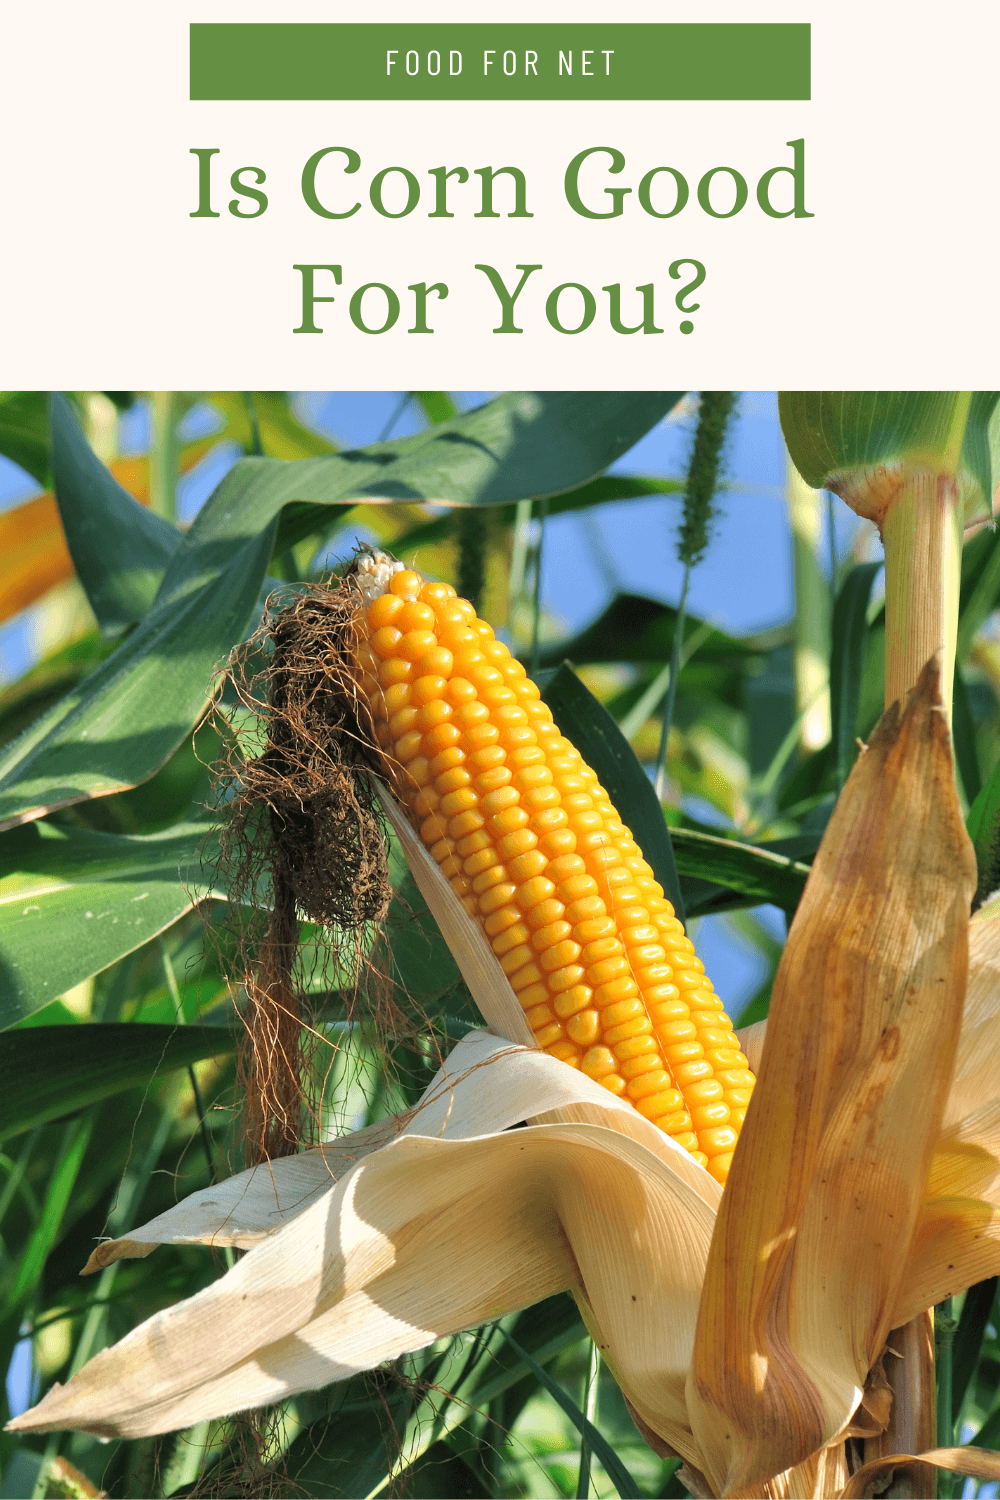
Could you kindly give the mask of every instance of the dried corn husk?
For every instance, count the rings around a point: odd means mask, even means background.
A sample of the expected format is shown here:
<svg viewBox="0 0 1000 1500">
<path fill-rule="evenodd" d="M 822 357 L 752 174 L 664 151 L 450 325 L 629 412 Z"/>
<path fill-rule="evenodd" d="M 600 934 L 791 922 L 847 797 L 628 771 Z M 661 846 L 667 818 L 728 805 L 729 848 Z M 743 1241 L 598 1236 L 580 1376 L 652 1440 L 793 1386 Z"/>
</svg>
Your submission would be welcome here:
<svg viewBox="0 0 1000 1500">
<path fill-rule="evenodd" d="M 708 1477 L 720 1494 L 747 1489 L 826 1446 L 846 1427 L 890 1329 L 953 1071 L 966 983 L 969 914 L 976 872 L 954 787 L 950 739 L 939 700 L 937 664 L 930 662 L 904 713 L 887 712 L 841 795 L 807 883 L 776 977 L 755 1100 L 738 1145 L 709 1260 L 688 1393 L 689 1409 Z"/>
<path fill-rule="evenodd" d="M 346 1162 L 345 1151 L 313 1151 L 303 1172 L 299 1158 L 281 1159 L 191 1199 L 103 1252 L 102 1261 L 146 1251 L 151 1241 L 226 1243 L 254 1247 L 217 1284 L 148 1321 L 17 1422 L 22 1429 L 77 1427 L 104 1435 L 135 1436 L 169 1430 L 330 1382 L 569 1287 L 580 1292 L 611 1366 L 620 1369 L 636 1407 L 686 1457 L 694 1454 L 684 1401 L 685 1380 L 715 1207 L 687 1179 L 710 1178 L 688 1154 L 648 1124 L 648 1146 L 613 1128 L 614 1116 L 634 1112 L 553 1059 L 478 1033 L 462 1042 L 395 1139 L 368 1154 L 333 1181 Z M 573 1123 L 482 1135 L 484 1123 L 499 1131 L 529 1115 L 576 1102 L 603 1113 L 605 1125 Z M 283 1223 L 262 1238 L 262 1223 Z"/>
<path fill-rule="evenodd" d="M 130 1436 L 164 1431 L 322 1385 L 569 1287 L 645 1431 L 658 1446 L 679 1453 L 706 1495 L 738 1491 L 725 1446 L 688 1374 L 713 1291 L 703 1292 L 721 1193 L 710 1174 L 653 1126 L 578 1072 L 500 1036 L 478 1033 L 459 1043 L 414 1111 L 313 1151 L 272 1162 L 194 1196 L 125 1239 L 99 1247 L 89 1269 L 167 1242 L 233 1243 L 249 1253 L 210 1289 L 146 1322 L 12 1425 L 25 1431 L 69 1427 Z M 947 751 L 927 686 L 902 721 L 891 717 L 871 743 L 817 862 L 818 873 L 790 939 L 784 1005 L 775 1005 L 758 1093 L 732 1172 L 778 1200 L 756 1205 L 752 1225 L 769 1233 L 795 1203 L 804 1207 L 790 1237 L 807 1243 L 825 1193 L 828 1162 L 892 1206 L 886 1179 L 906 1172 L 909 1220 L 890 1259 L 884 1220 L 863 1200 L 866 1239 L 796 1246 L 790 1273 L 733 1333 L 734 1360 L 757 1352 L 755 1329 L 778 1330 L 785 1350 L 805 1353 L 830 1405 L 820 1439 L 793 1468 L 796 1446 L 778 1448 L 769 1429 L 774 1395 L 743 1412 L 775 1466 L 742 1492 L 767 1497 L 862 1493 L 848 1477 L 841 1435 L 880 1352 L 879 1331 L 911 1317 L 910 1302 L 932 1293 L 958 1263 L 982 1276 L 1000 1269 L 1000 1240 L 991 1230 L 1000 1148 L 1000 1075 L 988 1066 L 1000 1040 L 1000 910 L 985 907 L 971 928 L 971 977 L 951 1096 L 948 1089 L 961 1011 L 970 873 L 953 806 Z M 510 989 L 473 923 L 464 935 L 443 876 L 412 850 L 425 899 L 448 920 L 459 963 L 496 1031 L 510 1024 Z M 842 976 L 889 931 L 894 984 L 843 994 Z M 793 982 L 804 973 L 838 1007 L 819 1056 L 807 1021 L 815 1001 Z M 789 1161 L 790 1098 L 809 1103 L 805 1150 Z M 891 835 L 904 877 L 895 891 L 878 874 Z M 778 1427 L 795 1432 L 800 1409 L 790 1388 Z M 901 1028 L 898 1047 L 878 1049 L 887 1019 Z M 867 1008 L 891 1009 L 902 989 L 907 1015 L 894 1021 Z M 763 1237 L 737 1246 L 749 1261 L 770 1247 Z M 792 1339 L 787 1322 L 790 1289 L 801 1317 Z M 914 844 L 922 854 L 917 869 L 905 863 Z M 920 1119 L 898 1102 L 919 1099 Z M 932 984 L 937 1010 L 922 1000 Z"/>
</svg>

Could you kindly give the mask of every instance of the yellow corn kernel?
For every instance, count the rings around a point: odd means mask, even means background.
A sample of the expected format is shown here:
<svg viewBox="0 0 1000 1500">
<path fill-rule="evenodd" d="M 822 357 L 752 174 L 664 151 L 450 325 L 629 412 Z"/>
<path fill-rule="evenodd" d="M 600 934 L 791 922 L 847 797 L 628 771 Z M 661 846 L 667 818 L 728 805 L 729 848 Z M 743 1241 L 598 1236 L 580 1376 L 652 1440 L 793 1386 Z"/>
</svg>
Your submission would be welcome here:
<svg viewBox="0 0 1000 1500">
<path fill-rule="evenodd" d="M 554 1008 L 557 1015 L 564 1019 L 568 1018 L 589 1007 L 593 991 L 586 985 L 577 985 L 559 993 L 554 1000 Z"/>
<path fill-rule="evenodd" d="M 729 1021 L 674 911 L 594 773 L 558 728 L 521 665 L 449 585 L 427 581 L 387 559 L 358 574 L 364 599 L 357 651 L 359 683 L 394 786 L 407 804 L 421 837 L 464 906 L 482 926 L 541 1047 L 631 1104 L 724 1183 L 754 1082 Z"/>
<path fill-rule="evenodd" d="M 594 1009 L 583 1009 L 568 1019 L 565 1024 L 566 1033 L 570 1039 L 584 1047 L 590 1047 L 598 1041 L 600 1036 L 600 1014 Z"/>
</svg>

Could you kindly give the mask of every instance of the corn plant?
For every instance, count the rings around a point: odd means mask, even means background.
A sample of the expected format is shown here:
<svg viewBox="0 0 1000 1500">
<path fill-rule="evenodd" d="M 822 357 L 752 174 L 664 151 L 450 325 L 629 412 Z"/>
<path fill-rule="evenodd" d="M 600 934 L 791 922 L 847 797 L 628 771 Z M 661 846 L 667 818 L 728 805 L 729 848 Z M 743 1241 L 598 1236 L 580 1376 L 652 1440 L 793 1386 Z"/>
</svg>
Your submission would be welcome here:
<svg viewBox="0 0 1000 1500">
<path fill-rule="evenodd" d="M 727 399 L 705 400 L 688 476 L 631 478 L 605 471 L 679 404 L 683 393 L 519 393 L 460 414 L 444 393 L 409 393 L 430 424 L 415 435 L 342 452 L 304 427 L 284 396 L 235 392 L 211 397 L 220 430 L 244 451 L 187 527 L 177 524 L 176 477 L 207 452 L 177 435 L 193 396 L 156 397 L 151 461 L 99 460 L 92 402 L 22 395 L 0 404 L 0 448 L 53 490 L 6 516 L 12 609 L 75 577 L 95 624 L 30 670 L 0 699 L 0 951 L 3 1324 L 17 1414 L 0 1447 L 2 1494 L 831 1495 L 950 1493 L 951 1475 L 1000 1476 L 994 1207 L 998 1136 L 998 691 L 990 618 L 1000 601 L 1000 548 L 991 527 L 996 395 L 790 394 L 780 404 L 790 454 L 799 610 L 787 628 L 738 639 L 687 610 L 687 578 L 706 546 L 723 548 Z M 677 608 L 622 591 L 580 635 L 558 640 L 542 617 L 540 553 L 547 515 L 660 494 L 675 516 L 687 574 Z M 758 942 L 770 972 L 733 1028 L 683 925 L 721 913 Z M 886 545 L 886 604 L 873 597 L 878 561 L 834 555 L 826 583 L 809 518 L 822 516 L 821 490 L 878 524 Z M 326 549 L 347 521 L 375 541 L 331 581 Z M 790 931 L 783 951 L 752 914 L 763 903 L 782 910 Z"/>
</svg>

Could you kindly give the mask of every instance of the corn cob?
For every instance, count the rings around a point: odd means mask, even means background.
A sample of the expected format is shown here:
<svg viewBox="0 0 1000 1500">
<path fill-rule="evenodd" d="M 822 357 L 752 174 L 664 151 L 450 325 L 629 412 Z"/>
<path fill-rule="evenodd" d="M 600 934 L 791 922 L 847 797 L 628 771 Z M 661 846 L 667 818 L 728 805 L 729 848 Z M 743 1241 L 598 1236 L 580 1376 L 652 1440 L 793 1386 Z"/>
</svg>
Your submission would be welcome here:
<svg viewBox="0 0 1000 1500">
<path fill-rule="evenodd" d="M 387 757 L 396 794 L 405 803 L 424 843 L 468 912 L 479 922 L 512 986 L 540 1048 L 581 1071 L 633 1106 L 686 1149 L 720 1182 L 725 1182 L 754 1081 L 722 1006 L 670 904 L 595 774 L 558 730 L 534 683 L 485 621 L 446 583 L 429 582 L 380 553 L 362 559 L 355 578 L 363 598 L 356 655 L 362 698 L 371 709 L 373 736 Z"/>
</svg>

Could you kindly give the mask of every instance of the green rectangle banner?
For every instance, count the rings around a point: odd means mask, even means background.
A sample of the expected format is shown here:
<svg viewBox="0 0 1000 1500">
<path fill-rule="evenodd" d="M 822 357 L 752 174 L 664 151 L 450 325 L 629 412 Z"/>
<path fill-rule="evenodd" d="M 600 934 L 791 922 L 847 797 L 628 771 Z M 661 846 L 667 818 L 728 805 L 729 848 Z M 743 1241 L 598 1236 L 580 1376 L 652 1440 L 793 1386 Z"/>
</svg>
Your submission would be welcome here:
<svg viewBox="0 0 1000 1500">
<path fill-rule="evenodd" d="M 800 100 L 810 99 L 810 28 L 809 24 L 703 23 L 514 24 L 484 23 L 192 23 L 190 30 L 190 96 L 192 100 L 658 100 Z"/>
</svg>

